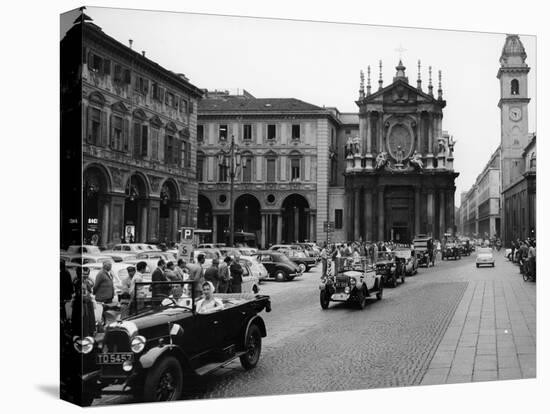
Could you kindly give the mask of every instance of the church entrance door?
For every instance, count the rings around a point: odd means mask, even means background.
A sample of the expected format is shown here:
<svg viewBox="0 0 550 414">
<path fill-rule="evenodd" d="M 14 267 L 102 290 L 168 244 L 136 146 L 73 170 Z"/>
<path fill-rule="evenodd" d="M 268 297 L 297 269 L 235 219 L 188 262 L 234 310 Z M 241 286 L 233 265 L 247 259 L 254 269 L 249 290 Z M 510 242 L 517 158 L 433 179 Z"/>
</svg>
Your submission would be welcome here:
<svg viewBox="0 0 550 414">
<path fill-rule="evenodd" d="M 396 187 L 390 189 L 386 194 L 386 198 L 385 203 L 387 215 L 385 226 L 388 239 L 396 243 L 410 243 L 413 232 L 414 220 L 414 191 L 412 187 Z"/>
</svg>

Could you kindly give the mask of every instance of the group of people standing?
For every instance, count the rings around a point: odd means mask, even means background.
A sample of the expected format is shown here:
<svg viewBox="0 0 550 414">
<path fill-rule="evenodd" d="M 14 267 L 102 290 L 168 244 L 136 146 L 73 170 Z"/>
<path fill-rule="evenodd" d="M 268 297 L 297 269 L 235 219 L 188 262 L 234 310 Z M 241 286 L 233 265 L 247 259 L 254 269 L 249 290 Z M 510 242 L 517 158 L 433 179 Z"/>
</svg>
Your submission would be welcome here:
<svg viewBox="0 0 550 414">
<path fill-rule="evenodd" d="M 523 240 L 517 239 L 516 241 L 512 241 L 511 252 L 511 260 L 519 264 L 520 266 L 520 273 L 530 273 L 534 274 L 536 270 L 536 243 L 535 239 L 529 239 Z"/>
</svg>

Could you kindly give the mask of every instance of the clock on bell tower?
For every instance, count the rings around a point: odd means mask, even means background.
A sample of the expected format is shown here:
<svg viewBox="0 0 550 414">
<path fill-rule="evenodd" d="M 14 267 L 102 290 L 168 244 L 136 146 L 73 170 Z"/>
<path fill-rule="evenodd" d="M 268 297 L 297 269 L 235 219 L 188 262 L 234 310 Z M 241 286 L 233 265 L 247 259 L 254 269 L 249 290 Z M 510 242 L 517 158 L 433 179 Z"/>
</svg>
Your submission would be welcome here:
<svg viewBox="0 0 550 414">
<path fill-rule="evenodd" d="M 500 66 L 497 76 L 500 82 L 500 98 L 498 105 L 501 111 L 501 171 L 502 187 L 502 192 L 522 174 L 522 152 L 528 142 L 528 106 L 530 99 L 528 95 L 528 75 L 530 68 L 525 62 L 527 56 L 523 45 L 518 35 L 508 34 L 500 58 Z"/>
</svg>

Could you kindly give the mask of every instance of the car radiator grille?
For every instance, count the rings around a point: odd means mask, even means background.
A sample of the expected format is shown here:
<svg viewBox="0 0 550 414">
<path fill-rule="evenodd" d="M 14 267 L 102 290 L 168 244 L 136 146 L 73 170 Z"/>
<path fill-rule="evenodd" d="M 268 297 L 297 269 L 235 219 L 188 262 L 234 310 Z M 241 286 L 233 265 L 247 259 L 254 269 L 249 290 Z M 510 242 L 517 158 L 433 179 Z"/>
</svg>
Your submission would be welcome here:
<svg viewBox="0 0 550 414">
<path fill-rule="evenodd" d="M 129 337 L 126 331 L 111 330 L 106 333 L 104 339 L 104 352 L 110 352 L 108 353 L 117 352 L 131 352 L 130 342 Z"/>
</svg>

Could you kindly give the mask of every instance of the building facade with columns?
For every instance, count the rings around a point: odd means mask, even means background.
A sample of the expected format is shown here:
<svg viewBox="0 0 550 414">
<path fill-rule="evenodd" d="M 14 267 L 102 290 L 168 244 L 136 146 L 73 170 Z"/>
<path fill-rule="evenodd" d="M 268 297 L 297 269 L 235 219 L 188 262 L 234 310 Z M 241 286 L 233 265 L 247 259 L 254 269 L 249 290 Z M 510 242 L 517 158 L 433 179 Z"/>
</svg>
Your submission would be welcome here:
<svg viewBox="0 0 550 414">
<path fill-rule="evenodd" d="M 362 77 L 357 105 L 359 109 L 359 135 L 346 143 L 345 192 L 346 240 L 390 240 L 406 243 L 411 241 L 416 234 L 428 234 L 441 239 L 447 234 L 454 233 L 455 222 L 454 215 L 455 178 L 459 175 L 454 170 L 453 158 L 454 140 L 442 128 L 443 109 L 446 105 L 441 86 L 441 71 L 439 75 L 439 87 L 434 97 L 431 72 L 428 87 L 423 91 L 419 68 L 419 76 L 415 86 L 409 84 L 404 65 L 399 61 L 393 83 L 383 88 L 381 76 L 377 91 L 373 92 L 369 72 L 366 91 Z"/>
<path fill-rule="evenodd" d="M 234 182 L 234 229 L 237 241 L 241 240 L 241 235 L 252 234 L 259 245 L 263 247 L 273 244 L 319 239 L 323 231 L 322 223 L 327 220 L 327 192 L 330 173 L 329 153 L 331 145 L 336 149 L 336 136 L 339 124 L 336 111 L 331 109 L 323 108 L 292 98 L 285 99 L 257 98 L 244 90 L 239 93 L 224 91 L 208 91 L 199 105 L 197 136 L 198 143 L 196 171 L 198 184 L 198 229 L 212 229 L 212 234 L 206 237 L 204 241 L 227 242 L 229 237 L 230 197 L 230 170 L 221 161 L 220 155 L 229 149 L 232 137 L 239 150 L 240 162 Z"/>
<path fill-rule="evenodd" d="M 109 246 L 122 241 L 149 242 L 177 241 L 179 228 L 185 225 L 196 226 L 197 190 L 195 167 L 197 105 L 203 93 L 183 75 L 172 72 L 147 58 L 145 52 L 139 53 L 106 34 L 97 25 L 82 17 L 67 33 L 61 45 L 80 44 L 82 58 L 75 76 L 79 76 L 81 95 L 80 111 L 82 118 L 82 234 L 83 242 Z M 62 77 L 62 84 L 70 79 Z"/>
</svg>

